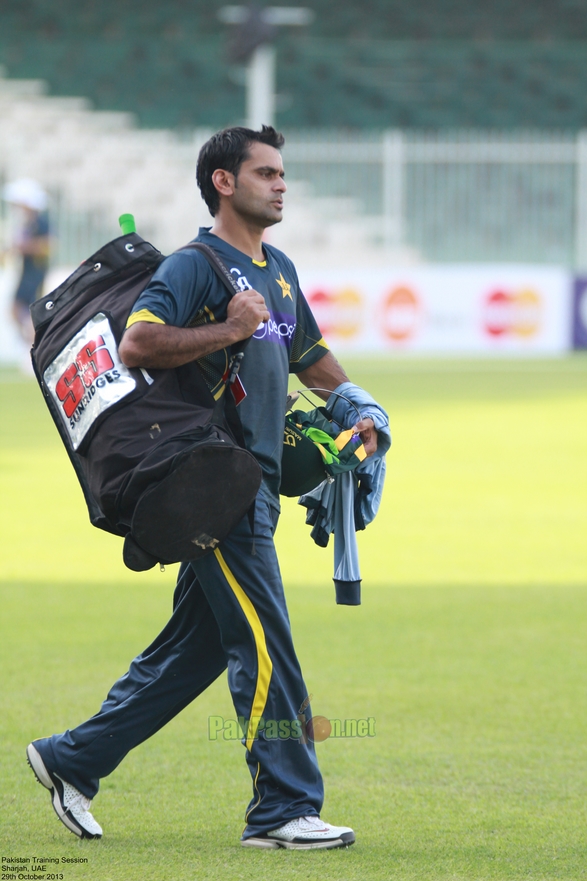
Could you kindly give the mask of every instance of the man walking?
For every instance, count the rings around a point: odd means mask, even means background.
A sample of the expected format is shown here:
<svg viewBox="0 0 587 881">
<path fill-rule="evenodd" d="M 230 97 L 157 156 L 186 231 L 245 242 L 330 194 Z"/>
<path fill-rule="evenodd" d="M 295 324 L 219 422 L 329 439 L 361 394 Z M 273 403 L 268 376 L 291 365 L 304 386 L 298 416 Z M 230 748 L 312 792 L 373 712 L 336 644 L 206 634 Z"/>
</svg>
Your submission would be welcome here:
<svg viewBox="0 0 587 881">
<path fill-rule="evenodd" d="M 205 258 L 195 250 L 178 251 L 164 261 L 136 303 L 120 346 L 121 359 L 129 366 L 167 370 L 197 359 L 213 394 L 220 392 L 232 344 L 252 336 L 240 373 L 245 396 L 238 408 L 247 447 L 260 463 L 264 478 L 255 504 L 254 533 L 246 516 L 214 552 L 180 568 L 172 617 L 156 640 L 132 662 L 128 672 L 114 684 L 98 714 L 73 730 L 32 742 L 26 752 L 38 780 L 51 791 L 53 806 L 65 825 L 82 838 L 100 837 L 103 832 L 88 809 L 102 778 L 111 773 L 131 749 L 151 736 L 200 694 L 228 667 L 228 681 L 237 715 L 246 720 L 244 739 L 253 788 L 241 844 L 265 848 L 334 848 L 354 843 L 354 830 L 322 822 L 323 785 L 312 742 L 266 737 L 259 723 L 260 718 L 294 722 L 307 693 L 294 648 L 273 538 L 279 511 L 279 490 L 285 402 L 289 372 L 295 372 L 306 386 L 334 390 L 349 379 L 327 348 L 301 291 L 293 264 L 283 253 L 261 242 L 264 230 L 282 219 L 285 188 L 280 150 L 284 137 L 268 126 L 258 132 L 238 127 L 217 133 L 203 146 L 198 161 L 197 182 L 215 222 L 211 230 L 202 229 L 196 239 L 213 247 L 236 279 L 241 292 L 230 299 Z M 371 419 L 357 423 L 368 456 L 377 451 L 377 434 Z"/>
</svg>

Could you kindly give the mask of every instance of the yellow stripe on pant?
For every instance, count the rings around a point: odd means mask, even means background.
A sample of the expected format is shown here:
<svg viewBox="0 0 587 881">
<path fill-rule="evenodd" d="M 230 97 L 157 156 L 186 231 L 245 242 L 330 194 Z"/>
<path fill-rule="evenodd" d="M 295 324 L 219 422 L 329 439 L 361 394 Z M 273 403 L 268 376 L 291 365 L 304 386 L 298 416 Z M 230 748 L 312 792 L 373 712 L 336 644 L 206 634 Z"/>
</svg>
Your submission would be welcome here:
<svg viewBox="0 0 587 881">
<path fill-rule="evenodd" d="M 257 653 L 258 672 L 256 688 L 247 731 L 246 748 L 250 750 L 266 705 L 273 665 L 267 649 L 264 631 L 256 610 L 251 601 L 242 588 L 229 568 L 219 549 L 215 549 L 214 554 L 230 587 L 233 591 L 253 632 Z"/>
</svg>

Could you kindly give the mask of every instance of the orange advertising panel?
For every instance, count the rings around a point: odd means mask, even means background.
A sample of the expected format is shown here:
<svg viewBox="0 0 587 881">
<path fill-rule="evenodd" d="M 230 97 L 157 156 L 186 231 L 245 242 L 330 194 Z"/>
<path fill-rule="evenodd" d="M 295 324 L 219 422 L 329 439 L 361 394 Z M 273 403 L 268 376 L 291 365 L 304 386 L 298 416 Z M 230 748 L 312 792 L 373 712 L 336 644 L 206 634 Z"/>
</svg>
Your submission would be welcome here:
<svg viewBox="0 0 587 881">
<path fill-rule="evenodd" d="M 394 287 L 383 299 L 382 318 L 382 330 L 392 341 L 401 342 L 409 340 L 416 334 L 420 316 L 421 307 L 419 298 L 411 288 L 406 286 Z"/>
</svg>

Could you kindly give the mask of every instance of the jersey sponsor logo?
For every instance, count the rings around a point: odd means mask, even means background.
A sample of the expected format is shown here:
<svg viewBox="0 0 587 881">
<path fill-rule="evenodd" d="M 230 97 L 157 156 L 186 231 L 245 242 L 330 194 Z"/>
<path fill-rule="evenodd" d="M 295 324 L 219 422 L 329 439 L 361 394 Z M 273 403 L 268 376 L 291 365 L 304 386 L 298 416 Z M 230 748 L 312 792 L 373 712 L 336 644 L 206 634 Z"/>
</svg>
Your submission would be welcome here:
<svg viewBox="0 0 587 881">
<path fill-rule="evenodd" d="M 282 344 L 291 347 L 296 328 L 296 324 L 295 317 L 290 314 L 284 314 L 270 310 L 269 309 L 270 317 L 267 322 L 261 322 L 253 335 L 253 339 L 264 340 Z"/>
<path fill-rule="evenodd" d="M 236 275 L 236 281 L 240 291 L 249 290 L 253 289 L 247 278 L 242 274 L 238 268 L 234 267 L 230 269 L 231 274 Z"/>
<path fill-rule="evenodd" d="M 106 314 L 98 313 L 77 333 L 44 372 L 44 382 L 62 418 L 74 450 L 78 448 L 87 433 L 100 414 L 134 390 L 136 386 L 135 380 L 119 358 L 116 343 Z"/>
</svg>

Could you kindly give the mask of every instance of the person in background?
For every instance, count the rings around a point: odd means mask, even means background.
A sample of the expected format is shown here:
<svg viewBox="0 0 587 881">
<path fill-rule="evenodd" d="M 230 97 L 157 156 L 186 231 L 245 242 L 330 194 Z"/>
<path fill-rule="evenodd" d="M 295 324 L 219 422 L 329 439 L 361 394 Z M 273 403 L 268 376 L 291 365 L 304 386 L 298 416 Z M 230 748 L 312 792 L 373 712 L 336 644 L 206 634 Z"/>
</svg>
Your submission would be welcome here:
<svg viewBox="0 0 587 881">
<path fill-rule="evenodd" d="M 12 315 L 23 340 L 28 346 L 32 345 L 34 334 L 30 313 L 30 306 L 41 295 L 43 284 L 48 267 L 50 250 L 50 233 L 47 209 L 48 199 L 45 191 L 37 181 L 26 177 L 9 183 L 5 186 L 3 195 L 6 202 L 15 207 L 19 214 L 16 232 L 11 248 L 22 256 L 22 270 L 12 304 Z"/>
</svg>

